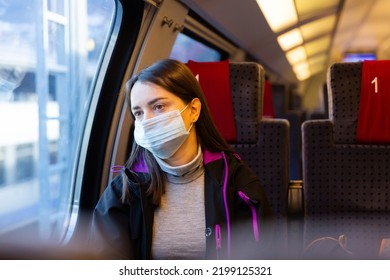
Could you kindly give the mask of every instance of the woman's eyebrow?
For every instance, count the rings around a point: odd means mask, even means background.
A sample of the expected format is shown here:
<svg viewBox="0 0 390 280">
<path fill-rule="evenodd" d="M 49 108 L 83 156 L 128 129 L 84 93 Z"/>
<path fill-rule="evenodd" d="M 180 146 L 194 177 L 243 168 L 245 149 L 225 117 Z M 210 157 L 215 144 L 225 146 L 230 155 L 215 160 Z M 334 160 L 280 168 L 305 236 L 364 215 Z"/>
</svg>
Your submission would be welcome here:
<svg viewBox="0 0 390 280">
<path fill-rule="evenodd" d="M 158 97 L 156 98 L 151 100 L 146 104 L 149 106 L 150 106 L 158 102 L 158 101 L 167 99 L 169 98 L 163 97 Z M 132 106 L 131 108 L 133 111 L 136 110 L 140 109 L 140 106 L 136 105 L 138 106 Z"/>
</svg>

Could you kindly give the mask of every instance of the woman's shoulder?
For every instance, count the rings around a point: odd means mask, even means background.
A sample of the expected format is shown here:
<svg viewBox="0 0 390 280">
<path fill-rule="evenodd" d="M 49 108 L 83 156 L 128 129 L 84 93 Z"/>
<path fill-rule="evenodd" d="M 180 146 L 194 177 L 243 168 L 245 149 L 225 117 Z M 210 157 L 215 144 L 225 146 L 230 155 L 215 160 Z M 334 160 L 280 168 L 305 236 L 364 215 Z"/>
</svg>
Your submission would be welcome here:
<svg viewBox="0 0 390 280">
<path fill-rule="evenodd" d="M 108 203 L 110 204 L 116 202 L 114 201 L 120 202 L 122 196 L 123 188 L 123 182 L 122 177 L 121 175 L 117 175 L 117 176 L 113 178 L 104 191 L 99 201 L 98 206 L 102 204 L 104 204 L 104 205 Z"/>
<path fill-rule="evenodd" d="M 139 196 L 139 188 L 140 182 L 144 181 L 146 176 L 144 174 L 132 171 L 126 168 L 124 168 L 122 172 L 117 175 L 113 178 L 104 192 L 103 196 L 113 199 L 118 199 L 120 200 L 123 195 L 124 187 L 125 183 L 126 191 L 130 192 L 132 196 Z"/>
<path fill-rule="evenodd" d="M 104 191 L 98 202 L 96 209 L 102 211 L 105 209 L 114 208 L 123 209 L 129 207 L 129 203 L 125 202 L 123 193 L 127 191 L 127 195 L 133 199 L 131 200 L 137 200 L 141 197 L 139 188 L 135 183 L 130 181 L 127 176 L 122 173 L 113 178 Z"/>
<path fill-rule="evenodd" d="M 212 152 L 206 151 L 206 157 L 204 161 L 205 167 L 209 174 L 213 175 L 214 177 L 219 178 L 225 176 L 225 172 L 227 169 L 228 180 L 234 180 L 234 183 L 237 183 L 237 178 L 239 184 L 246 184 L 249 180 L 249 182 L 257 180 L 257 176 L 245 162 L 236 152 L 230 151 Z"/>
</svg>

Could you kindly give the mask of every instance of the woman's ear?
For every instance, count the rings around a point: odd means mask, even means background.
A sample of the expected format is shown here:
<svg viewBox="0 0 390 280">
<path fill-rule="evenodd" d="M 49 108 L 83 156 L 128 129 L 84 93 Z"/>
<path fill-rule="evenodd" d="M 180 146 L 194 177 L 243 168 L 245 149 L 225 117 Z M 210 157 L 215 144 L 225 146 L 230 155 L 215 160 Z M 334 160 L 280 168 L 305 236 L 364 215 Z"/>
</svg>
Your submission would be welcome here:
<svg viewBox="0 0 390 280">
<path fill-rule="evenodd" d="M 190 105 L 191 113 L 191 122 L 195 123 L 198 119 L 201 111 L 201 100 L 200 102 L 199 98 L 195 98 L 191 101 Z"/>
</svg>

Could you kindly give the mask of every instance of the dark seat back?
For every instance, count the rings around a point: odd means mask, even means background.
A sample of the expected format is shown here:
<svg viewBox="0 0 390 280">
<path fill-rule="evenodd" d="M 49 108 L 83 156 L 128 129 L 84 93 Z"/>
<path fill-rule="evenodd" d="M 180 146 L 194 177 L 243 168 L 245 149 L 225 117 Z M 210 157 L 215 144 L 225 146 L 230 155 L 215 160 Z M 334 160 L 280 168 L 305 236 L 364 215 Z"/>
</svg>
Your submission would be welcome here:
<svg viewBox="0 0 390 280">
<path fill-rule="evenodd" d="M 264 83 L 264 69 L 258 63 L 250 62 L 230 62 L 229 67 L 230 95 L 233 106 L 234 122 L 229 125 L 236 127 L 236 134 L 235 141 L 229 141 L 232 147 L 258 176 L 266 192 L 276 218 L 276 234 L 275 238 L 278 242 L 279 248 L 275 248 L 275 254 L 279 249 L 283 252 L 286 252 L 287 246 L 287 201 L 289 178 L 289 125 L 286 120 L 274 119 L 262 119 Z M 220 96 L 210 95 L 206 93 L 206 97 L 209 103 L 210 98 L 214 98 L 220 99 Z M 229 114 L 228 109 L 221 114 Z M 225 131 L 221 130 L 221 134 L 225 135 Z"/>
<path fill-rule="evenodd" d="M 362 63 L 336 63 L 330 67 L 328 72 L 329 114 L 330 120 L 314 120 L 305 122 L 302 127 L 303 135 L 303 174 L 305 205 L 305 221 L 304 240 L 307 245 L 317 238 L 328 236 L 334 238 L 344 235 L 347 240 L 346 246 L 356 258 L 377 258 L 382 239 L 390 236 L 390 145 L 377 145 L 368 143 L 364 145 L 356 143 L 356 134 L 361 86 Z"/>
</svg>

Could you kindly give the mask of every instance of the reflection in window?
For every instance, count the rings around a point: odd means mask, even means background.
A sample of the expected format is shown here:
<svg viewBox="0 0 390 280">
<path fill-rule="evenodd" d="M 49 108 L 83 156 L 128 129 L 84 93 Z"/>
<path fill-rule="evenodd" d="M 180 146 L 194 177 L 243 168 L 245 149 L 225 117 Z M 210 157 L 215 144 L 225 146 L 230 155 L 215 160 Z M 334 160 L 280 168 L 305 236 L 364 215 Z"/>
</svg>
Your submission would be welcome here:
<svg viewBox="0 0 390 280">
<path fill-rule="evenodd" d="M 34 148 L 33 144 L 21 144 L 16 146 L 16 167 L 15 171 L 16 175 L 15 181 L 17 182 L 21 182 L 25 181 L 30 180 L 34 177 L 35 173 L 35 165 L 34 152 Z"/>
<path fill-rule="evenodd" d="M 63 24 L 52 21 L 48 21 L 48 35 L 49 41 L 48 45 L 49 57 L 49 62 L 54 64 L 65 65 L 66 61 L 65 48 L 66 47 L 65 42 L 65 25 Z"/>
<path fill-rule="evenodd" d="M 59 159 L 58 158 L 58 154 L 59 150 L 58 147 L 58 143 L 55 139 L 54 141 L 50 141 L 49 146 L 49 153 L 50 157 L 49 161 L 50 165 L 54 165 L 54 164 L 58 163 Z"/>
<path fill-rule="evenodd" d="M 4 147 L 0 147 L 0 188 L 4 186 L 6 183 L 6 174 L 5 157 L 5 149 Z"/>
<path fill-rule="evenodd" d="M 47 0 L 48 11 L 50 11 L 60 15 L 65 15 L 65 0 Z"/>
<path fill-rule="evenodd" d="M 72 169 L 75 165 L 78 143 L 83 128 L 90 99 L 90 88 L 98 70 L 99 60 L 105 47 L 114 13 L 114 0 L 39 0 L 35 1 L 13 0 L 1 5 L 0 30 L 0 173 L 0 238 L 6 234 L 11 236 L 18 230 L 23 231 L 26 227 L 36 230 L 28 234 L 44 237 L 62 236 L 68 225 L 73 194 Z"/>
<path fill-rule="evenodd" d="M 209 61 L 221 61 L 221 53 L 215 49 L 211 48 L 200 42 L 182 33 L 179 33 L 175 42 L 173 48 L 171 52 L 170 58 L 179 60 L 186 63 L 188 60 L 192 60 L 200 62 Z"/>
</svg>

